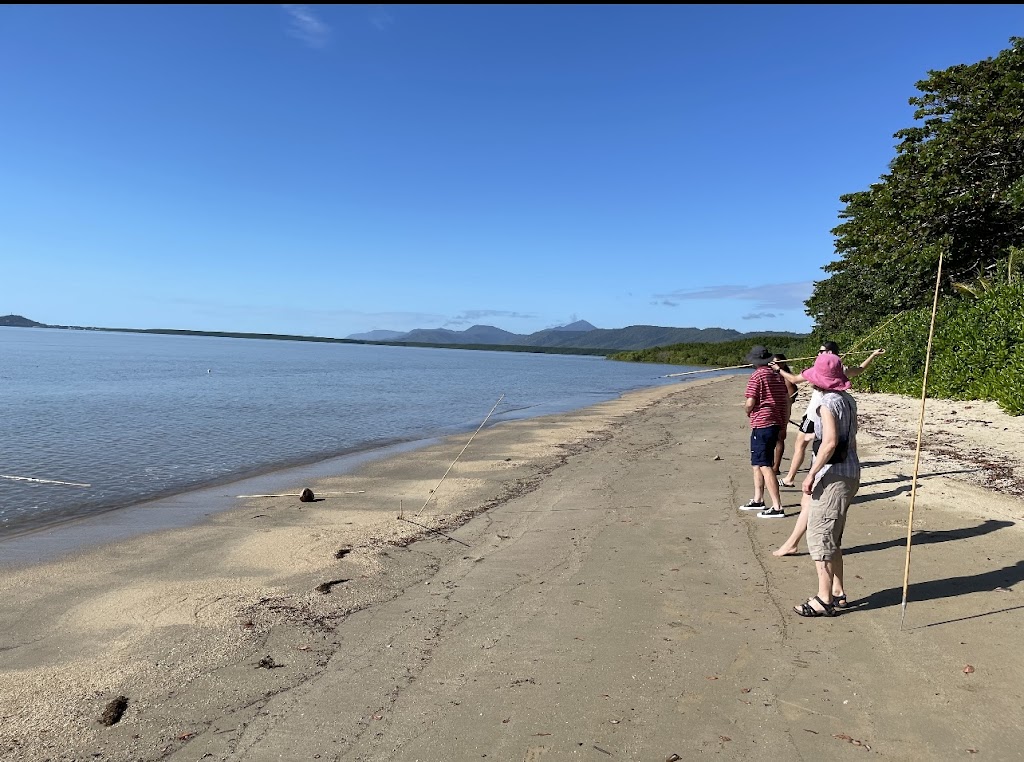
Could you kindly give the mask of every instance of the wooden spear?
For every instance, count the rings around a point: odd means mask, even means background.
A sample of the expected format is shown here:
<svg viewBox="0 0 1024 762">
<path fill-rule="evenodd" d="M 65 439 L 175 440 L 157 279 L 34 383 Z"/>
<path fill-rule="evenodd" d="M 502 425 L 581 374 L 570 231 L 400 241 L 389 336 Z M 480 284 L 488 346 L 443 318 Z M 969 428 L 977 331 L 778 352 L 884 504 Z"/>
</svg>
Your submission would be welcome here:
<svg viewBox="0 0 1024 762">
<path fill-rule="evenodd" d="M 705 369 L 669 374 L 658 377 L 660 378 L 667 378 L 683 376 L 702 373 L 748 368 L 755 367 L 751 364 L 743 364 L 745 365 L 730 366 L 726 367 Z M 811 357 L 787 358 L 784 362 L 788 363 L 806 360 L 815 360 L 817 355 Z M 872 350 L 861 350 L 858 352 L 847 352 L 840 355 L 843 357 L 859 354 L 869 354 Z"/>
<path fill-rule="evenodd" d="M 299 497 L 302 493 L 278 493 L 274 494 L 263 494 L 241 495 L 235 497 L 240 499 L 247 498 L 260 498 L 283 497 Z M 365 492 L 363 489 L 357 491 L 353 491 L 325 493 L 315 493 L 321 497 L 336 497 L 341 495 L 356 494 L 361 494 Z"/>
<path fill-rule="evenodd" d="M 477 429 L 469 439 L 466 444 L 441 478 L 436 486 L 428 494 L 427 498 L 415 516 L 418 517 L 425 508 L 457 461 L 466 450 L 473 439 L 486 423 L 504 397 L 503 392 L 497 401 L 483 420 Z M 402 514 L 399 518 L 405 520 Z"/>
<path fill-rule="evenodd" d="M 927 384 L 941 279 L 943 254 L 941 250 L 940 253 L 926 353 L 923 381 L 916 451 L 912 480 L 911 495 L 908 520 L 904 578 L 903 579 L 900 630 L 902 632 L 908 601 L 908 587 L 912 541 L 913 523 L 917 484 L 927 393 Z"/>
</svg>

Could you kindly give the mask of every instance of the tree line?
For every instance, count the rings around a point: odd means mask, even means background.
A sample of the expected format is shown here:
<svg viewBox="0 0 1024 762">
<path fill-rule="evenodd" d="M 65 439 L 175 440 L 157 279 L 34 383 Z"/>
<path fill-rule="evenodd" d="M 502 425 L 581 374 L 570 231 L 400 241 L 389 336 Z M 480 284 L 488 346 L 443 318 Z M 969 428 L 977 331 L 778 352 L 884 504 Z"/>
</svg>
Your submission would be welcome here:
<svg viewBox="0 0 1024 762">
<path fill-rule="evenodd" d="M 888 352 L 855 385 L 869 390 L 921 395 L 926 349 L 940 256 L 942 260 L 938 310 L 928 384 L 928 395 L 959 399 L 993 399 L 1012 415 L 1024 414 L 1024 38 L 1010 37 L 1010 47 L 982 61 L 931 71 L 914 85 L 920 94 L 910 98 L 915 123 L 893 135 L 899 141 L 885 173 L 866 189 L 842 195 L 838 225 L 832 230 L 837 258 L 823 268 L 826 277 L 816 282 L 805 309 L 814 322 L 811 341 L 791 350 L 813 354 L 814 344 L 829 338 L 845 349 L 868 339 L 871 346 L 884 346 Z M 649 357 L 695 358 L 701 349 L 673 347 Z M 723 366 L 743 363 L 738 346 L 729 363 L 721 354 L 708 355 Z"/>
</svg>

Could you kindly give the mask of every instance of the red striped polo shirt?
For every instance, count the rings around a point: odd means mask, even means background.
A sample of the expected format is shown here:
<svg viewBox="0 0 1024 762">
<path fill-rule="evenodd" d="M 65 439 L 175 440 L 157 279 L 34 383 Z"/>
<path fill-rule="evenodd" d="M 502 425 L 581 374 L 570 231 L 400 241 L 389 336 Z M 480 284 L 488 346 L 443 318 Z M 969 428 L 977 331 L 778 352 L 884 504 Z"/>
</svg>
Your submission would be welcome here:
<svg viewBox="0 0 1024 762">
<path fill-rule="evenodd" d="M 767 367 L 760 367 L 750 376 L 746 388 L 745 397 L 754 399 L 754 406 L 750 416 L 750 428 L 761 428 L 774 425 L 785 426 L 788 409 L 789 392 L 782 376 Z"/>
</svg>

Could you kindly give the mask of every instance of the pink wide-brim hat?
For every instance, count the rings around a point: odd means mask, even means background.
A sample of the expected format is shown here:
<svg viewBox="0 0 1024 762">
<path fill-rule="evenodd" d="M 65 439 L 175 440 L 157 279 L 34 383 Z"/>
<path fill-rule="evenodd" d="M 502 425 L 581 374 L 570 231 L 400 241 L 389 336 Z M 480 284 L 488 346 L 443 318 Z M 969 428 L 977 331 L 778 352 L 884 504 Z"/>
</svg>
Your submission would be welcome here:
<svg viewBox="0 0 1024 762">
<path fill-rule="evenodd" d="M 818 355 L 812 367 L 805 370 L 801 374 L 805 380 L 816 387 L 826 391 L 842 391 L 851 388 L 851 383 L 844 370 L 841 358 L 836 354 L 824 353 Z"/>
</svg>

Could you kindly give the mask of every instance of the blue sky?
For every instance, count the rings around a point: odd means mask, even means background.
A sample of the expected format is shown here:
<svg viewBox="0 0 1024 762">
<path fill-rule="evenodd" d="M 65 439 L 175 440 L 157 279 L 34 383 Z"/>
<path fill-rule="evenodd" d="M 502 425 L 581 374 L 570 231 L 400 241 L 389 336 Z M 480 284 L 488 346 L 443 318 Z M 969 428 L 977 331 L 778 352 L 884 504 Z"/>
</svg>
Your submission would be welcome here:
<svg viewBox="0 0 1024 762">
<path fill-rule="evenodd" d="M 480 323 L 523 334 L 584 318 L 602 329 L 638 325 L 804 331 L 812 327 L 802 304 L 833 254 L 840 194 L 867 189 L 894 155 L 894 131 L 914 124 L 908 101 L 927 72 L 994 56 L 1024 31 L 1024 11 L 1017 5 L 343 6 L 5 6 L 0 9 L 0 310 L 51 324 L 260 332 L 339 337 L 374 329 L 463 328 Z"/>
</svg>

